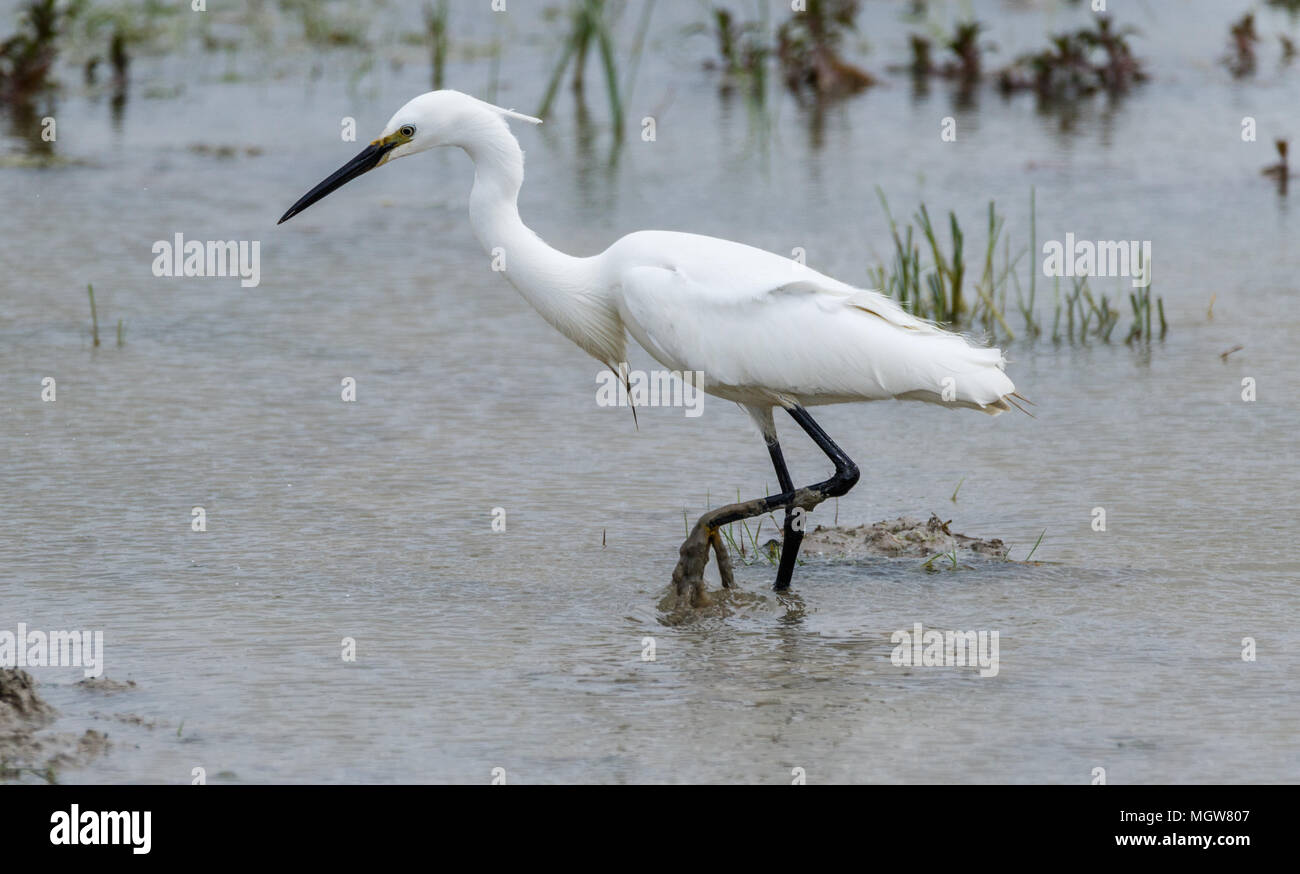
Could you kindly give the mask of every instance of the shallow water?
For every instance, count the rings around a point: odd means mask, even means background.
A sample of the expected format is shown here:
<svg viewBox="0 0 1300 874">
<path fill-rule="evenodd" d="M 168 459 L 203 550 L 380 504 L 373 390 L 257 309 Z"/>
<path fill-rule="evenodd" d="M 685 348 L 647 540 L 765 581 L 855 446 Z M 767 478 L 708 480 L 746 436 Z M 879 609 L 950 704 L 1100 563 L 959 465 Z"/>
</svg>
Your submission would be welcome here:
<svg viewBox="0 0 1300 874">
<path fill-rule="evenodd" d="M 464 220 L 471 165 L 461 154 L 437 154 L 376 171 L 279 229 L 273 223 L 296 198 L 358 149 L 336 139 L 340 117 L 354 115 L 363 141 L 428 80 L 420 49 L 349 82 L 365 54 L 339 51 L 314 80 L 310 53 L 139 57 L 122 117 L 75 79 L 58 106 L 60 166 L 0 170 L 0 375 L 0 628 L 103 628 L 109 677 L 139 684 L 111 697 L 74 687 L 77 669 L 35 669 L 66 730 L 108 730 L 115 749 L 63 781 L 189 781 L 196 766 L 213 782 L 486 781 L 502 766 L 510 782 L 784 782 L 800 766 L 811 781 L 1088 782 L 1099 765 L 1112 783 L 1299 780 L 1295 501 L 1300 385 L 1293 206 L 1259 176 L 1300 97 L 1300 68 L 1277 74 L 1270 44 L 1255 82 L 1236 84 L 1217 66 L 1228 24 L 1250 4 L 1199 2 L 1191 15 L 1144 3 L 1133 14 L 1154 79 L 1113 108 L 1100 98 L 1068 132 L 1024 96 L 1005 103 L 991 88 L 960 110 L 942 82 L 918 99 L 904 77 L 828 111 L 819 148 L 801 108 L 778 98 L 768 138 L 740 99 L 719 97 L 705 37 L 681 38 L 698 11 L 661 3 L 628 117 L 657 116 L 656 142 L 631 137 L 612 170 L 603 137 L 587 138 L 566 92 L 545 128 L 519 131 L 530 160 L 522 213 L 553 246 L 591 254 L 631 229 L 658 227 L 723 235 L 785 253 L 802 245 L 812 265 L 860 285 L 889 240 L 874 184 L 902 217 L 924 199 L 934 214 L 957 209 L 977 249 L 987 200 L 996 200 L 1018 245 L 1026 243 L 1029 187 L 1037 189 L 1038 239 L 1150 239 L 1171 333 L 1152 348 L 1012 343 L 1010 372 L 1038 418 L 885 403 L 825 409 L 817 417 L 864 470 L 859 487 L 812 518 L 850 524 L 935 511 L 963 533 L 1005 539 L 1022 560 L 1045 529 L 1033 563 L 927 573 L 916 560 L 805 563 L 789 599 L 770 593 L 771 567 L 738 567 L 740 585 L 761 597 L 728 617 L 666 627 L 657 612 L 690 513 L 773 484 L 765 450 L 740 409 L 709 397 L 698 420 L 673 409 L 607 409 L 595 405 L 596 364 L 551 331 L 489 267 Z M 262 281 L 153 278 L 151 244 L 179 231 L 191 239 L 260 239 Z M 1000 632 L 1000 673 L 892 665 L 890 634 L 914 625 Z M 552 47 L 553 27 L 518 11 L 507 26 L 461 18 L 477 37 L 508 27 L 498 102 L 531 112 Z M 974 3 L 1006 59 L 1084 13 L 1016 4 Z M 871 3 L 863 18 L 870 70 L 901 60 L 908 26 Z M 781 423 L 795 479 L 822 479 L 825 459 Z M 481 94 L 487 61 L 455 59 L 448 81 Z M 85 283 L 94 281 L 104 346 L 90 347 Z M 197 143 L 262 148 L 227 160 L 192 150 Z M 181 97 L 140 98 L 148 84 L 183 81 Z M 1259 14 L 1262 33 L 1300 30 L 1283 15 Z M 1257 117 L 1260 142 L 1240 142 L 1241 116 Z M 939 141 L 940 118 L 957 117 L 958 142 Z M 207 533 L 189 530 L 193 506 L 207 509 Z M 39 400 L 44 376 L 57 378 L 57 402 Z M 357 379 L 357 403 L 339 399 L 344 376 Z M 342 638 L 357 640 L 356 663 L 340 660 Z M 1242 378 L 1257 380 L 1258 401 L 1242 402 Z M 1241 660 L 1245 636 L 1258 641 L 1258 661 Z M 593 76 L 592 124 L 606 117 Z M 1107 532 L 1092 531 L 1093 508 L 1107 510 Z M 123 713 L 158 721 L 152 729 L 120 722 Z M 494 507 L 505 508 L 507 531 L 492 531 Z M 655 662 L 642 661 L 644 637 L 655 638 Z"/>
</svg>

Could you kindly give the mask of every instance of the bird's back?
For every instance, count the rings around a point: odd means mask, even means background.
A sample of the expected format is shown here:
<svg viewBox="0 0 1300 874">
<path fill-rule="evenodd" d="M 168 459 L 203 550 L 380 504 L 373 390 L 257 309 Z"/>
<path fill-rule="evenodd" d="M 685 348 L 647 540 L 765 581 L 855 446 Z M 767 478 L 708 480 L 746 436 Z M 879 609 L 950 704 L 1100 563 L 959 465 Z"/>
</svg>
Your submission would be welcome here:
<svg viewBox="0 0 1300 874">
<path fill-rule="evenodd" d="M 747 404 L 817 404 L 896 398 L 916 399 L 998 413 L 1010 407 L 1004 399 L 1015 387 L 1002 371 L 1004 362 L 1000 350 L 976 346 L 963 337 L 914 316 L 883 295 L 843 283 L 791 259 L 733 241 L 679 232 L 647 231 L 624 236 L 600 257 L 604 280 L 616 293 L 621 317 L 630 333 L 660 362 L 673 369 L 703 371 L 707 391 Z"/>
</svg>

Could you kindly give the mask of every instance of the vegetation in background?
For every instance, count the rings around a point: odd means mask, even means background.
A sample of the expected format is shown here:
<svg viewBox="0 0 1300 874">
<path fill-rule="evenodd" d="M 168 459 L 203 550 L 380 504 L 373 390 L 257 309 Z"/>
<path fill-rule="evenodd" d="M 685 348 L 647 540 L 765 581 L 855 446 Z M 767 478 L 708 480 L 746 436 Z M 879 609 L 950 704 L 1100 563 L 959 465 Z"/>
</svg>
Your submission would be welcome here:
<svg viewBox="0 0 1300 874">
<path fill-rule="evenodd" d="M 605 0 L 575 0 L 571 10 L 571 29 L 565 41 L 561 58 L 554 68 L 537 114 L 544 119 L 549 113 L 565 74 L 572 63 L 573 70 L 571 87 L 576 94 L 582 94 L 585 87 L 585 72 L 588 52 L 594 47 L 598 49 L 605 78 L 607 95 L 616 139 L 621 139 L 623 132 L 624 107 L 618 84 L 618 76 L 612 35 L 608 19 Z"/>
<path fill-rule="evenodd" d="M 928 88 L 928 79 L 935 77 L 956 82 L 958 105 L 969 103 L 983 77 L 983 51 L 991 46 L 982 46 L 979 37 L 987 29 L 979 22 L 969 21 L 958 24 L 951 36 L 942 38 L 941 45 L 946 54 L 940 63 L 934 60 L 932 39 L 920 34 L 909 34 L 910 63 L 902 70 L 912 76 L 915 87 L 922 92 Z"/>
<path fill-rule="evenodd" d="M 436 7 L 427 1 L 424 7 L 425 30 L 431 53 L 432 77 L 432 89 L 437 90 L 444 89 L 445 67 L 449 43 L 448 39 L 449 7 L 448 0 L 438 0 Z"/>
<path fill-rule="evenodd" d="M 860 0 L 807 0 L 807 11 L 792 13 L 789 19 L 778 28 L 776 52 L 787 88 L 797 95 L 811 94 L 816 99 L 836 98 L 857 93 L 875 84 L 874 77 L 842 58 L 842 47 L 845 36 L 856 29 L 855 23 L 860 7 Z"/>
<path fill-rule="evenodd" d="M 1228 53 L 1223 57 L 1222 61 L 1234 78 L 1246 78 L 1254 75 L 1258 67 L 1257 47 L 1262 43 L 1262 38 L 1256 28 L 1254 13 L 1247 13 L 1229 26 Z M 1293 40 L 1286 33 L 1277 35 L 1281 49 L 1280 66 L 1285 67 L 1293 62 L 1297 54 L 1297 48 Z M 1300 11 L 1300 0 L 1296 4 L 1291 11 Z"/>
<path fill-rule="evenodd" d="M 96 348 L 100 346 L 99 326 L 97 312 L 97 308 L 92 284 L 88 284 L 87 289 L 92 323 L 91 327 L 92 345 Z M 124 346 L 124 321 L 119 317 L 116 327 L 116 344 L 119 348 Z"/>
<path fill-rule="evenodd" d="M 725 75 L 723 89 L 728 89 L 737 81 L 748 81 L 755 92 L 762 93 L 766 78 L 765 73 L 769 59 L 774 53 L 765 28 L 761 22 L 739 22 L 729 10 L 719 5 L 712 8 L 712 34 L 715 40 L 719 62 L 708 62 L 707 67 L 721 70 Z"/>
<path fill-rule="evenodd" d="M 910 34 L 909 39 L 909 46 L 911 61 L 906 70 L 915 78 L 925 78 L 932 75 L 937 71 L 932 59 L 933 54 L 932 43 L 930 39 L 919 34 Z"/>
<path fill-rule="evenodd" d="M 316 0 L 280 0 L 281 9 L 298 13 L 306 42 L 317 47 L 359 47 L 367 45 L 365 34 L 369 14 L 365 11 L 353 8 L 348 16 L 334 19 L 326 12 L 326 4 Z"/>
<path fill-rule="evenodd" d="M 66 26 L 81 7 L 80 3 L 61 4 L 54 0 L 27 0 L 18 17 L 19 30 L 0 43 L 0 102 L 10 105 L 21 104 L 50 89 L 54 84 L 50 77 L 50 72 L 58 53 L 57 40 Z"/>
<path fill-rule="evenodd" d="M 1262 174 L 1273 178 L 1277 183 L 1280 195 L 1286 196 L 1290 177 L 1288 159 L 1289 143 L 1287 139 L 1280 138 L 1275 140 L 1275 146 L 1279 159 L 1278 163 L 1267 167 L 1262 170 Z"/>
<path fill-rule="evenodd" d="M 88 284 L 87 288 L 88 292 L 92 322 L 92 338 L 94 347 L 99 347 L 100 343 L 99 337 L 97 313 L 92 284 Z"/>
<path fill-rule="evenodd" d="M 952 37 L 944 45 L 952 55 L 952 59 L 937 69 L 940 75 L 969 83 L 977 82 L 982 76 L 982 61 L 979 35 L 985 29 L 983 25 L 975 21 L 958 24 Z"/>
<path fill-rule="evenodd" d="M 889 223 L 894 249 L 892 260 L 869 271 L 873 287 L 891 297 L 915 315 L 959 330 L 979 330 L 992 342 L 1016 340 L 1018 334 L 1011 322 L 1017 322 L 1028 340 L 1047 333 L 1054 342 L 1109 341 L 1122 318 L 1125 292 L 1121 289 L 1114 299 L 1105 294 L 1094 294 L 1087 277 L 1068 277 L 1069 286 L 1063 289 L 1061 276 L 1054 279 L 1052 318 L 1048 325 L 1039 314 L 1036 206 L 1031 192 L 1031 234 L 1029 246 L 1013 251 L 994 203 L 989 202 L 984 244 L 972 266 L 979 271 L 968 274 L 964 232 L 954 211 L 948 213 L 948 245 L 944 243 L 923 203 L 910 222 L 900 229 L 880 188 L 876 190 Z M 1162 299 L 1152 297 L 1150 285 L 1126 292 L 1133 319 L 1124 340 L 1130 343 L 1164 337 L 1167 331 Z M 1027 278 L 1022 284 L 1018 267 L 1029 253 Z"/>
<path fill-rule="evenodd" d="M 846 36 L 855 31 L 861 0 L 807 0 L 807 10 L 794 12 L 778 28 L 773 41 L 765 21 L 740 21 L 728 8 L 718 5 L 712 7 L 710 29 L 715 41 L 718 60 L 708 62 L 707 66 L 725 73 L 724 89 L 730 88 L 736 80 L 749 80 L 755 92 L 762 93 L 769 59 L 775 56 L 785 85 L 795 96 L 822 101 L 858 93 L 875 84 L 876 78 L 843 58 L 843 46 Z"/>
<path fill-rule="evenodd" d="M 1254 74 L 1257 67 L 1255 48 L 1259 41 L 1255 26 L 1253 13 L 1248 13 L 1230 26 L 1229 37 L 1230 46 L 1229 54 L 1223 61 L 1235 78 L 1242 78 Z"/>
<path fill-rule="evenodd" d="M 998 73 L 999 88 L 1006 94 L 1030 89 L 1044 103 L 1075 101 L 1102 92 L 1115 96 L 1124 94 L 1147 78 L 1141 62 L 1134 56 L 1128 43 L 1128 37 L 1137 33 L 1133 27 L 1115 28 L 1109 16 L 1099 16 L 1093 28 L 1085 28 L 1051 37 L 1049 48 L 1022 56 Z"/>
</svg>

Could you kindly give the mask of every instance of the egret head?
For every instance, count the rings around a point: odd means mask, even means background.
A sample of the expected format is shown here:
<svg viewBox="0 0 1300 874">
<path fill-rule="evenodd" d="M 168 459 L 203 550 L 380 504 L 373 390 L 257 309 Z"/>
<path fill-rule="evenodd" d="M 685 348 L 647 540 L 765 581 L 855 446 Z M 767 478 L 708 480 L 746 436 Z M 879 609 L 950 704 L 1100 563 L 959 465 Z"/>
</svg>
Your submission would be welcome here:
<svg viewBox="0 0 1300 874">
<path fill-rule="evenodd" d="M 457 91 L 443 90 L 425 93 L 411 100 L 393 115 L 378 138 L 373 141 L 354 158 L 299 199 L 278 221 L 283 223 L 350 181 L 391 160 L 441 146 L 468 146 L 487 129 L 504 127 L 503 118 L 512 118 L 540 125 L 541 120 L 484 102 Z"/>
</svg>

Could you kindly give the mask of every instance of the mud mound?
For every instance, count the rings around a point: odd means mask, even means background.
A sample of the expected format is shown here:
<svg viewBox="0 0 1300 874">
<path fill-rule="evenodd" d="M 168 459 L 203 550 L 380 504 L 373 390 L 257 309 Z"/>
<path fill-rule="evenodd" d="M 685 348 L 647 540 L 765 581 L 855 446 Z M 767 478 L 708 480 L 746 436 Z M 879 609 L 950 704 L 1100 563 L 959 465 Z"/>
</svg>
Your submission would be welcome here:
<svg viewBox="0 0 1300 874">
<path fill-rule="evenodd" d="M 133 680 L 128 680 L 124 682 L 117 681 L 102 676 L 78 681 L 78 687 L 90 691 L 94 691 L 109 695 L 131 690 L 137 687 Z"/>
<path fill-rule="evenodd" d="M 819 526 L 805 535 L 800 554 L 835 558 L 858 559 L 874 557 L 911 557 L 924 559 L 933 555 L 957 552 L 959 557 L 977 557 L 989 560 L 1006 560 L 1010 548 L 999 539 L 986 540 L 950 532 L 951 520 L 945 522 L 933 513 L 925 523 L 909 516 L 850 528 Z"/>
<path fill-rule="evenodd" d="M 35 689 L 35 683 L 29 674 L 16 668 L 2 668 L 0 672 L 0 732 L 34 730 L 50 722 L 57 712 L 39 696 Z"/>
<path fill-rule="evenodd" d="M 0 669 L 0 781 L 36 778 L 55 783 L 58 768 L 83 766 L 104 753 L 111 746 L 106 734 L 91 729 L 79 736 L 75 734 L 42 732 L 55 718 L 57 711 L 41 698 L 36 690 L 36 683 L 27 672 L 16 669 Z"/>
<path fill-rule="evenodd" d="M 942 556 L 954 556 L 954 564 L 968 569 L 971 562 L 1008 562 L 1009 547 L 999 539 L 986 539 L 950 532 L 951 520 L 945 522 L 933 514 L 925 522 L 907 516 L 850 528 L 819 526 L 805 534 L 799 557 L 852 561 L 879 558 L 912 558 L 921 560 Z M 702 591 L 692 599 L 682 598 L 672 585 L 658 604 L 661 623 L 668 625 L 729 616 L 741 610 L 759 609 L 770 604 L 764 594 L 734 588 Z M 761 554 L 771 559 L 770 567 L 774 570 L 781 543 L 779 539 L 770 539 L 759 547 Z M 796 570 L 791 594 L 777 597 L 785 610 L 798 605 L 799 574 Z M 756 563 L 770 566 L 755 556 L 728 549 L 737 563 L 747 566 Z"/>
</svg>

